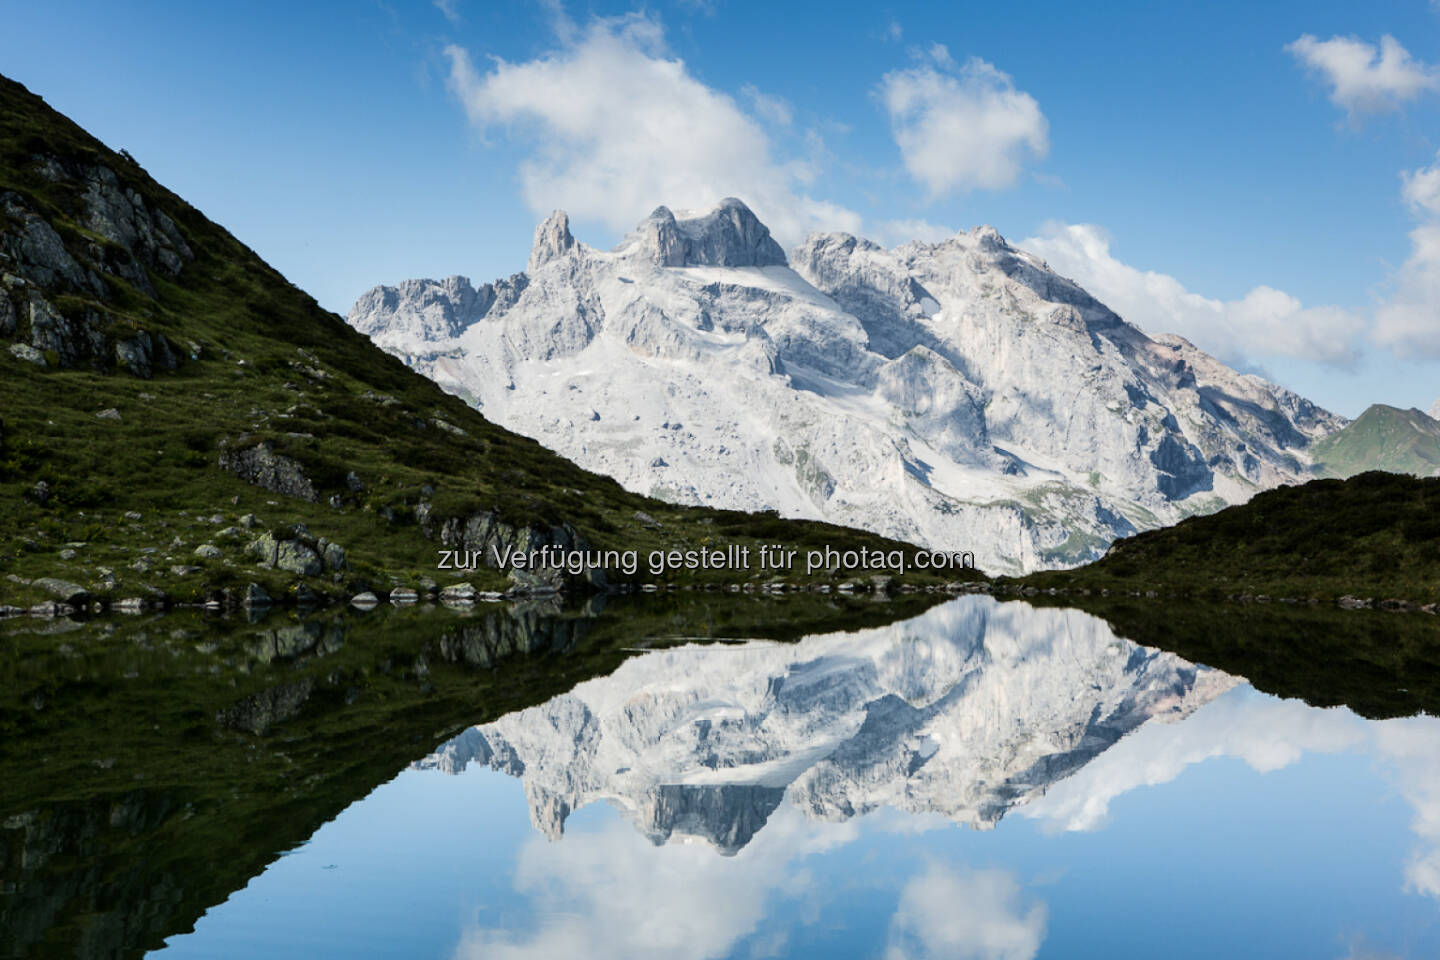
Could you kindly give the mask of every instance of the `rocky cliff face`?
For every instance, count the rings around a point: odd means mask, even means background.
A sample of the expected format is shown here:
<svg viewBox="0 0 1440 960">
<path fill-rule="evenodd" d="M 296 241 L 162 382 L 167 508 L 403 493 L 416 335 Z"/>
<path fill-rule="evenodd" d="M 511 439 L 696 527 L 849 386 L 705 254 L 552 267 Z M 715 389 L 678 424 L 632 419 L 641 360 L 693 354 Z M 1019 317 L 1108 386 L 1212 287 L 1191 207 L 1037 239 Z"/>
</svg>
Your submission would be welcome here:
<svg viewBox="0 0 1440 960">
<path fill-rule="evenodd" d="M 1246 499 L 1258 490 L 1309 476 L 1308 445 L 1344 422 L 1272 383 L 1234 372 L 1178 337 L 1149 337 L 986 226 L 936 244 L 914 243 L 891 250 L 845 234 L 813 235 L 787 259 L 744 203 L 730 199 L 708 212 L 676 214 L 662 206 L 608 253 L 575 241 L 560 212 L 540 227 L 526 273 L 474 289 L 464 277 L 375 288 L 357 302 L 348 320 L 379 344 L 511 429 L 534 437 L 588 469 L 612 475 L 628 488 L 676 501 L 824 519 L 939 548 L 973 550 L 982 570 L 1012 572 L 1085 562 L 1121 536 Z"/>
<path fill-rule="evenodd" d="M 20 192 L 0 192 L 0 338 L 8 339 L 11 354 L 42 366 L 89 367 L 103 372 L 119 368 L 148 379 L 158 369 L 173 370 L 183 357 L 158 331 L 153 333 L 116 318 L 97 304 L 119 293 L 111 287 L 127 285 L 146 296 L 155 297 L 151 271 L 169 279 L 177 277 L 195 256 L 174 221 L 164 211 L 151 207 L 136 190 L 125 188 L 113 170 L 100 163 L 65 162 L 54 156 L 38 154 L 31 158 L 31 173 L 80 195 L 79 223 L 99 238 L 77 235 L 66 239 Z"/>
<path fill-rule="evenodd" d="M 1034 799 L 1144 722 L 1180 719 L 1236 683 L 1234 678 L 1119 639 L 1104 622 L 1077 611 L 1044 609 L 966 597 L 893 627 L 807 639 L 793 645 L 754 642 L 741 647 L 687 647 L 629 660 L 610 677 L 588 681 L 543 705 L 467 730 L 417 765 L 456 773 L 475 762 L 523 779 L 535 827 L 558 838 L 570 813 L 598 799 L 610 800 L 657 844 L 679 836 L 702 838 L 727 855 L 744 847 L 784 798 L 811 817 L 840 821 L 886 805 L 916 813 L 934 813 L 981 829 L 992 826 L 1012 807 Z"/>
</svg>

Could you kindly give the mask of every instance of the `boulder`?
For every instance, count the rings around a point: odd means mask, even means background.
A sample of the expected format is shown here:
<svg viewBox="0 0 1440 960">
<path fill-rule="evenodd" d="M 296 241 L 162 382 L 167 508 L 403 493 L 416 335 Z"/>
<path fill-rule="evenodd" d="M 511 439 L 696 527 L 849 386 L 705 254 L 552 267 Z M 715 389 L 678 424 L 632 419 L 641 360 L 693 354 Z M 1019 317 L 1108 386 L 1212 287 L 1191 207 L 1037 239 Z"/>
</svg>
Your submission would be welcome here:
<svg viewBox="0 0 1440 960">
<path fill-rule="evenodd" d="M 10 353 L 19 359 L 36 364 L 42 367 L 49 366 L 44 354 L 39 350 L 27 344 L 21 343 L 11 343 L 8 349 Z"/>
<path fill-rule="evenodd" d="M 275 452 L 269 442 L 262 442 L 253 447 L 238 451 L 222 450 L 219 459 L 219 467 L 234 473 L 247 482 L 271 491 L 311 502 L 318 502 L 319 495 L 312 482 L 307 478 L 298 462 Z"/>
<path fill-rule="evenodd" d="M 90 593 L 85 587 L 68 581 L 50 577 L 34 579 L 31 585 L 50 594 L 63 603 L 70 604 L 80 604 L 89 599 Z"/>
</svg>

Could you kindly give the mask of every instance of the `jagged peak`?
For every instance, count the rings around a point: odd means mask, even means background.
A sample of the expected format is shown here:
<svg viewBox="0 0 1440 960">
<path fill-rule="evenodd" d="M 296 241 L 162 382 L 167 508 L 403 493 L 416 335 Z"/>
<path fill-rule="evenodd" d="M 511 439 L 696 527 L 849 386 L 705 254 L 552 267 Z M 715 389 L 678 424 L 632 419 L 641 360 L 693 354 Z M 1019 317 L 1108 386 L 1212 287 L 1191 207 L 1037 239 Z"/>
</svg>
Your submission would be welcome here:
<svg viewBox="0 0 1440 960">
<path fill-rule="evenodd" d="M 638 236 L 640 252 L 658 266 L 752 266 L 789 265 L 785 254 L 766 227 L 742 200 L 728 196 L 708 210 L 676 212 L 665 206 L 659 206 L 637 226 L 634 236 Z"/>
<path fill-rule="evenodd" d="M 1429 409 L 1429 416 L 1433 419 L 1440 420 L 1440 398 L 1437 398 L 1436 403 Z"/>
<path fill-rule="evenodd" d="M 556 210 L 536 228 L 531 254 L 527 267 L 527 272 L 532 273 L 541 266 L 568 253 L 575 247 L 575 240 L 570 230 L 568 214 L 562 210 Z"/>
</svg>

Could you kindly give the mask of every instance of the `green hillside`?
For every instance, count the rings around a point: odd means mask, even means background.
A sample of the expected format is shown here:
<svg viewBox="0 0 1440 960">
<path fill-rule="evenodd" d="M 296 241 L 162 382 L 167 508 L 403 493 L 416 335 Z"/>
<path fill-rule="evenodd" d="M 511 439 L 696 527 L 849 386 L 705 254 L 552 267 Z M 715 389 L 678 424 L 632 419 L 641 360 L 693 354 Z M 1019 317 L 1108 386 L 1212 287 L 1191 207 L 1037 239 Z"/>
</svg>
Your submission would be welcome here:
<svg viewBox="0 0 1440 960">
<path fill-rule="evenodd" d="M 1338 432 L 1317 442 L 1312 449 L 1317 469 L 1321 475 L 1344 479 L 1367 470 L 1381 470 L 1424 477 L 1440 475 L 1440 423 L 1417 409 L 1404 410 L 1381 404 L 1371 406 L 1357 419 Z"/>
<path fill-rule="evenodd" d="M 0 604 L 31 604 L 69 589 L 29 581 L 54 577 L 102 596 L 199 600 L 254 581 L 276 597 L 303 590 L 340 595 L 422 581 L 455 582 L 434 569 L 440 546 L 545 545 L 649 550 L 771 543 L 894 550 L 905 545 L 841 527 L 666 505 L 634 494 L 498 427 L 376 347 L 285 279 L 240 242 L 155 181 L 127 154 L 111 151 L 17 83 L 0 77 L 0 573 Z M 658 579 L 730 581 L 762 576 L 754 570 L 672 575 Z M 482 590 L 509 586 L 495 570 L 463 576 Z M 655 580 L 643 570 L 628 580 Z"/>
<path fill-rule="evenodd" d="M 1018 582 L 1034 587 L 1149 592 L 1204 597 L 1264 596 L 1329 602 L 1346 595 L 1378 600 L 1401 599 L 1427 605 L 1440 601 L 1440 478 L 1417 478 L 1373 470 L 1345 480 L 1326 479 L 1260 493 L 1247 503 L 1115 542 L 1103 558 L 1077 570 L 1036 573 Z"/>
</svg>

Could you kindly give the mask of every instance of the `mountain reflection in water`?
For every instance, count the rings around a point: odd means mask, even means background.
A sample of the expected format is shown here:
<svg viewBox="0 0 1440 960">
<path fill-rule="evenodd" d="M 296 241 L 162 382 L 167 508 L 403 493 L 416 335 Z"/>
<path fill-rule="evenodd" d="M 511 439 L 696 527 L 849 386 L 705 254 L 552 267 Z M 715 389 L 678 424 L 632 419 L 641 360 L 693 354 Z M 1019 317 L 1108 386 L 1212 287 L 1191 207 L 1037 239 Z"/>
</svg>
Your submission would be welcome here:
<svg viewBox="0 0 1440 960">
<path fill-rule="evenodd" d="M 1076 610 L 966 596 L 911 616 L 870 606 L 634 607 L 543 615 L 528 611 L 391 613 L 386 620 L 326 620 L 322 627 L 235 624 L 210 634 L 156 621 L 131 634 L 73 630 L 53 653 L 40 635 L 10 647 L 12 677 L 53 677 L 33 729 L 5 743 L 10 765 L 30 756 L 35 777 L 1 782 L 0 956 L 133 956 L 163 943 L 162 957 L 359 957 L 550 958 L 970 957 L 1003 960 L 1082 956 L 1428 957 L 1440 954 L 1440 721 L 1395 715 L 1421 685 L 1384 665 L 1351 683 L 1340 666 L 1287 670 L 1312 636 L 1372 652 L 1390 629 L 1412 659 L 1425 656 L 1429 620 L 1342 619 L 1297 610 L 1274 645 L 1225 612 L 1188 611 L 1182 649 L 1205 643 L 1204 617 L 1236 629 L 1212 645 L 1258 678 L 1323 702 L 1352 695 L 1383 720 L 1260 693 L 1243 679 L 1119 637 L 1108 621 Z M 659 634 L 761 628 L 772 611 L 802 640 L 670 645 Z"/>
<path fill-rule="evenodd" d="M 536 828 L 557 839 L 570 812 L 601 798 L 615 803 L 657 844 L 676 836 L 702 838 L 727 855 L 748 843 L 785 797 L 809 818 L 837 822 L 886 806 L 988 829 L 1013 807 L 1029 803 L 1147 721 L 1179 721 L 1235 684 L 1236 678 L 1116 638 L 1105 622 L 1074 610 L 1044 609 L 971 597 L 935 608 L 912 621 L 855 633 L 808 638 L 796 643 L 685 647 L 628 661 L 608 677 L 593 679 L 548 702 L 462 733 L 416 766 L 454 773 L 473 761 L 522 779 Z"/>
</svg>

